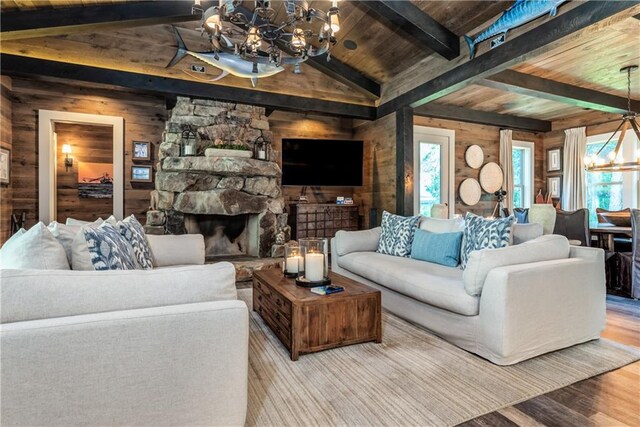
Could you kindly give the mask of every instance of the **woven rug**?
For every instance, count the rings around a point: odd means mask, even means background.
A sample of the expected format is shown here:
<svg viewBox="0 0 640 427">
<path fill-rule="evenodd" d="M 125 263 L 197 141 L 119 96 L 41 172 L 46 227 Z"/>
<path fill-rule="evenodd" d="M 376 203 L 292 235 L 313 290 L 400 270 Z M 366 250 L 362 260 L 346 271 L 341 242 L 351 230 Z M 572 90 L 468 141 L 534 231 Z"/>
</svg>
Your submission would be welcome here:
<svg viewBox="0 0 640 427">
<path fill-rule="evenodd" d="M 332 425 L 365 426 L 436 426 L 453 425 L 620 367 L 640 359 L 640 350 L 605 340 L 597 340 L 545 355 L 508 367 L 498 366 L 454 346 L 416 326 L 388 313 L 383 313 L 383 344 L 360 344 L 302 356 L 295 362 L 291 361 L 288 352 L 257 314 L 250 311 L 249 376 L 249 402 L 247 426 L 327 426 Z M 251 307 L 251 289 L 239 290 L 240 297 Z"/>
</svg>

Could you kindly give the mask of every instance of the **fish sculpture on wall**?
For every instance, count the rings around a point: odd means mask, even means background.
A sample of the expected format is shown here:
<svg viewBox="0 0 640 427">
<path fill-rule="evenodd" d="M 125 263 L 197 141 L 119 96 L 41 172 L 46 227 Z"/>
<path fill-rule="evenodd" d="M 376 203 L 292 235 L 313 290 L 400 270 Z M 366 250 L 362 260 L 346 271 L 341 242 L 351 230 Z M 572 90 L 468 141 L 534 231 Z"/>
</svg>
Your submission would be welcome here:
<svg viewBox="0 0 640 427">
<path fill-rule="evenodd" d="M 500 18 L 474 38 L 465 35 L 464 37 L 469 47 L 470 55 L 470 59 L 474 58 L 476 45 L 481 42 L 500 34 L 506 34 L 508 31 L 540 17 L 548 13 L 551 17 L 556 15 L 558 6 L 568 0 L 517 0 L 514 4 L 501 15 Z"/>
<path fill-rule="evenodd" d="M 212 79 L 206 80 L 211 82 L 219 80 L 230 74 L 239 77 L 251 79 L 252 85 L 255 88 L 258 78 L 268 77 L 284 71 L 284 67 L 269 63 L 254 63 L 243 59 L 239 56 L 232 53 L 221 51 L 217 51 L 195 52 L 188 50 L 176 27 L 173 28 L 177 44 L 177 52 L 166 68 L 172 67 L 186 56 L 189 55 L 223 71 L 219 75 Z M 226 39 L 227 47 L 232 48 L 233 44 Z"/>
</svg>

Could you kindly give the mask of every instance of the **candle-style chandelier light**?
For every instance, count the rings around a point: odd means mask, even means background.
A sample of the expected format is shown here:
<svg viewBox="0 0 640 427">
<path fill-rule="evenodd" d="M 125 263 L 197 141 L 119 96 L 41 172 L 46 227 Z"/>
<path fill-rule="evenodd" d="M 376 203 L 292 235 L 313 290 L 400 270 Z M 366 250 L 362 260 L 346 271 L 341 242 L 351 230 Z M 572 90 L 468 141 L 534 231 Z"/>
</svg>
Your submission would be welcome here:
<svg viewBox="0 0 640 427">
<path fill-rule="evenodd" d="M 616 130 L 611 136 L 594 155 L 585 157 L 584 161 L 586 170 L 592 172 L 615 172 L 636 171 L 640 171 L 640 156 L 632 161 L 626 161 L 621 152 L 622 144 L 628 129 L 630 126 L 640 142 L 640 128 L 636 121 L 638 114 L 631 110 L 631 72 L 635 71 L 639 68 L 636 64 L 622 68 L 620 71 L 627 74 L 627 111 L 622 117 L 622 121 Z M 612 140 L 619 130 L 620 132 L 616 145 L 613 151 L 609 152 L 607 159 L 599 156 Z"/>
<path fill-rule="evenodd" d="M 294 72 L 300 73 L 299 64 L 312 57 L 327 53 L 327 60 L 330 60 L 330 49 L 336 42 L 336 34 L 340 29 L 338 1 L 334 0 L 328 12 L 308 7 L 308 2 L 301 0 L 255 0 L 253 11 L 242 8 L 242 0 L 219 0 L 219 4 L 204 10 L 200 7 L 200 2 L 196 1 L 193 11 L 202 14 L 201 30 L 208 35 L 215 50 L 232 53 L 247 61 L 257 64 L 294 65 Z"/>
</svg>

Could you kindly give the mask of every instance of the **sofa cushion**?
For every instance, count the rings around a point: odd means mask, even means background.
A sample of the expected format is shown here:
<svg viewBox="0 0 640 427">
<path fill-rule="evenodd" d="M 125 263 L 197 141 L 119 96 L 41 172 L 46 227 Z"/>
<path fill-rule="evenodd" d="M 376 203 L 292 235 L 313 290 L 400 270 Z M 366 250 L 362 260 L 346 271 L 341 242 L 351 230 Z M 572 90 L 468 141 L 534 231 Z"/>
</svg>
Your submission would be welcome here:
<svg viewBox="0 0 640 427">
<path fill-rule="evenodd" d="M 153 260 L 148 242 L 147 242 L 143 226 L 137 220 L 134 215 L 132 215 L 117 223 L 118 228 L 120 233 L 132 247 L 134 257 L 138 265 L 143 269 L 153 269 Z"/>
<path fill-rule="evenodd" d="M 381 227 L 377 227 L 369 230 L 355 231 L 338 231 L 335 236 L 335 243 L 337 252 L 339 256 L 342 256 L 352 252 L 375 252 L 378 246 L 381 234 Z"/>
<path fill-rule="evenodd" d="M 50 270 L 69 270 L 69 263 L 64 248 L 56 239 L 48 228 L 41 221 L 26 231 L 18 232 L 3 245 L 0 255 L 0 267 L 8 269 L 27 269 Z"/>
<path fill-rule="evenodd" d="M 160 267 L 182 265 L 201 265 L 205 263 L 205 246 L 203 234 L 185 234 L 183 235 L 146 235 L 153 258 L 153 264 L 155 268 Z"/>
<path fill-rule="evenodd" d="M 406 217 L 392 214 L 384 210 L 382 221 L 382 229 L 380 238 L 378 244 L 377 252 L 385 254 L 403 257 L 409 257 L 414 234 L 421 216 Z"/>
<path fill-rule="evenodd" d="M 411 258 L 423 261 L 431 262 L 442 265 L 452 267 L 458 266 L 459 262 L 462 237 L 463 233 L 461 231 L 448 233 L 435 233 L 418 229 L 415 234 L 412 246 Z"/>
<path fill-rule="evenodd" d="M 92 264 L 95 270 L 101 271 L 110 270 L 128 270 L 135 269 L 136 265 L 131 246 L 115 227 L 106 221 L 97 228 L 83 226 L 82 231 L 86 240 Z"/>
<path fill-rule="evenodd" d="M 212 301 L 236 299 L 235 268 L 228 261 L 215 264 L 170 268 L 158 270 L 64 271 L 22 270 L 0 270 L 0 318 L 3 323 L 113 311 Z"/>
<path fill-rule="evenodd" d="M 465 227 L 461 252 L 461 265 L 463 269 L 466 267 L 470 253 L 477 250 L 503 247 L 508 246 L 511 240 L 511 228 L 514 221 L 514 217 L 510 216 L 506 218 L 491 219 L 487 219 L 471 213 L 467 213 L 465 220 Z"/>
<path fill-rule="evenodd" d="M 435 218 L 426 217 L 422 216 L 419 225 L 419 229 L 427 231 L 434 233 L 445 233 L 463 231 L 464 227 L 464 221 L 460 218 L 447 219 Z"/>
<path fill-rule="evenodd" d="M 543 228 L 541 224 L 535 223 L 514 223 L 512 227 L 512 244 L 515 245 L 523 243 L 537 238 L 543 235 Z"/>
<path fill-rule="evenodd" d="M 463 276 L 465 290 L 470 295 L 476 296 L 480 295 L 486 278 L 490 271 L 498 267 L 569 258 L 570 246 L 566 237 L 558 235 L 546 235 L 518 245 L 495 249 L 488 249 L 472 252 L 469 257 L 467 267 L 464 271 Z"/>
<path fill-rule="evenodd" d="M 468 316 L 477 315 L 479 310 L 479 298 L 468 294 L 465 290 L 461 269 L 449 267 L 412 259 L 391 256 L 373 252 L 354 252 L 339 258 L 338 265 L 343 268 L 387 288 L 427 304 L 449 311 Z"/>
</svg>

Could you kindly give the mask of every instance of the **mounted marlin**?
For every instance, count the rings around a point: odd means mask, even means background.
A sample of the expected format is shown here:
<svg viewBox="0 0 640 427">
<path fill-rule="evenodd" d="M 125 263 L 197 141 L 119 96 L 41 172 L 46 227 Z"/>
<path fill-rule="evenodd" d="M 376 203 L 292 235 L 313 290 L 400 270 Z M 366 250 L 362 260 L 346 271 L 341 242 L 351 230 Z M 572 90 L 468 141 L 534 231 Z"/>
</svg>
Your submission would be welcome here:
<svg viewBox="0 0 640 427">
<path fill-rule="evenodd" d="M 503 13 L 499 19 L 473 39 L 465 34 L 464 38 L 469 46 L 470 56 L 471 60 L 475 55 L 475 48 L 478 43 L 500 34 L 505 34 L 510 30 L 542 16 L 548 13 L 552 16 L 556 15 L 558 6 L 568 0 L 519 0 Z"/>
<path fill-rule="evenodd" d="M 176 38 L 177 46 L 177 52 L 166 68 L 172 67 L 187 55 L 189 55 L 221 70 L 221 74 L 214 78 L 206 81 L 217 81 L 230 74 L 240 77 L 250 79 L 254 88 L 258 78 L 269 77 L 285 70 L 284 68 L 273 64 L 266 64 L 249 62 L 234 54 L 225 52 L 210 51 L 202 52 L 195 52 L 188 50 L 176 27 L 172 26 Z M 233 48 L 233 44 L 226 38 L 227 48 Z"/>
</svg>

